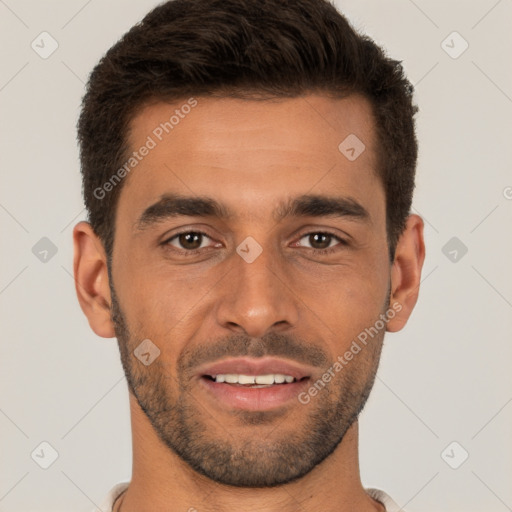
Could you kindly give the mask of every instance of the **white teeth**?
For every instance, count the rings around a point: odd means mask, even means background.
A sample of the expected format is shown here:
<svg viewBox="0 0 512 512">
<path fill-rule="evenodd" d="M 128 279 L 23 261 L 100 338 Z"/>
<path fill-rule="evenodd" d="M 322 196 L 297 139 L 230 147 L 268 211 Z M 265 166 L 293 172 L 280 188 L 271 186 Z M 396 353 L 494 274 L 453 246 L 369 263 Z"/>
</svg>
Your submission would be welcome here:
<svg viewBox="0 0 512 512">
<path fill-rule="evenodd" d="M 270 385 L 274 383 L 274 376 L 273 374 L 270 374 L 266 375 L 262 375 L 256 376 L 255 380 L 257 384 L 263 384 Z"/>
<path fill-rule="evenodd" d="M 239 375 L 238 376 L 238 383 L 241 384 L 254 384 L 255 382 L 255 378 L 257 383 L 261 383 L 259 382 L 258 382 L 256 377 L 255 376 Z"/>
<path fill-rule="evenodd" d="M 217 383 L 223 383 L 247 385 L 253 384 L 262 385 L 267 385 L 287 383 L 292 383 L 295 379 L 294 377 L 282 374 L 268 374 L 255 376 L 240 374 L 219 374 L 213 377 Z"/>
</svg>

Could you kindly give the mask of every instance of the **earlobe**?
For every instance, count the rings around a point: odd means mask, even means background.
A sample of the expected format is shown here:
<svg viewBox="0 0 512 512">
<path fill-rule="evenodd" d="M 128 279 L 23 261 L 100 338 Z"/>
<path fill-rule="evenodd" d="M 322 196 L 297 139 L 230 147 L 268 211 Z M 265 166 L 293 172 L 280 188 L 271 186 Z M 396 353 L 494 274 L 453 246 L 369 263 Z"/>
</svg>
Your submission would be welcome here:
<svg viewBox="0 0 512 512">
<path fill-rule="evenodd" d="M 82 310 L 87 317 L 91 328 L 98 336 L 109 338 L 116 336 L 111 319 L 110 306 L 111 302 L 106 255 L 100 240 L 94 232 L 90 224 L 86 222 L 80 222 L 75 227 L 73 231 L 74 255 L 74 273 L 76 293 Z"/>
<path fill-rule="evenodd" d="M 386 331 L 395 332 L 401 330 L 407 322 L 418 299 L 421 274 L 425 256 L 425 248 L 423 234 L 424 223 L 419 215 L 410 215 L 407 220 L 406 227 L 397 244 L 394 260 L 391 271 L 391 288 L 390 307 L 394 308 L 397 313 L 393 318 L 388 321 Z"/>
</svg>

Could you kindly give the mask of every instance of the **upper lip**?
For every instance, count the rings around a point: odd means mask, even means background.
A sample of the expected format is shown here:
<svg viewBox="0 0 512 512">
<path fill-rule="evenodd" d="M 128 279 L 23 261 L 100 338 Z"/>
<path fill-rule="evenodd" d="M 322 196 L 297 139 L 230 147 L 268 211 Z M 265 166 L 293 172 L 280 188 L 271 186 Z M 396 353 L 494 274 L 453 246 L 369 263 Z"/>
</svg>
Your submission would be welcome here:
<svg viewBox="0 0 512 512">
<path fill-rule="evenodd" d="M 268 357 L 254 358 L 242 357 L 244 358 L 236 358 L 226 359 L 200 367 L 198 374 L 200 377 L 205 375 L 214 376 L 221 374 L 240 374 L 252 376 L 272 374 L 280 374 L 292 376 L 297 380 L 311 376 L 311 371 L 307 366 L 277 358 Z"/>
</svg>

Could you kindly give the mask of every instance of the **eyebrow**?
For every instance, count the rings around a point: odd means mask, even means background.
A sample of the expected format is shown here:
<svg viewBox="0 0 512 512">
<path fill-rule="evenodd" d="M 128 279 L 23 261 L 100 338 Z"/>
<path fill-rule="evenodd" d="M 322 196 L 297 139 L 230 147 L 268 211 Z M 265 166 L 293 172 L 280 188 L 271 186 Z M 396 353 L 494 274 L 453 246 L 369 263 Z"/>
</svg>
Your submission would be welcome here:
<svg viewBox="0 0 512 512">
<path fill-rule="evenodd" d="M 210 197 L 204 196 L 187 196 L 176 194 L 164 194 L 157 202 L 145 209 L 135 224 L 135 230 L 144 231 L 157 224 L 169 218 L 182 216 L 199 217 L 210 217 L 228 220 L 237 217 L 229 208 Z M 309 194 L 290 199 L 278 205 L 273 212 L 273 218 L 277 222 L 290 217 L 332 217 L 345 218 L 369 224 L 371 220 L 369 212 L 358 202 L 354 198 L 321 195 L 315 194 Z"/>
</svg>

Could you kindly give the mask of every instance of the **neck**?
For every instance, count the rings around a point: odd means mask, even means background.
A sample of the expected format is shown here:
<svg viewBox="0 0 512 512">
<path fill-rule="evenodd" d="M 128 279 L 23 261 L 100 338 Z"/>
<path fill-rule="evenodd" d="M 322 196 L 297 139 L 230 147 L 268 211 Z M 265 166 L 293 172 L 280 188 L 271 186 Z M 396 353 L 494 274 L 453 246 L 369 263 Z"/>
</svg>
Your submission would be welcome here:
<svg viewBox="0 0 512 512">
<path fill-rule="evenodd" d="M 238 488 L 217 483 L 194 471 L 160 440 L 134 397 L 130 393 L 133 449 L 133 469 L 131 482 L 127 490 L 116 503 L 115 512 L 159 512 L 179 510 L 209 512 L 226 512 L 236 510 L 267 512 L 294 512 L 298 509 L 305 512 L 347 512 L 355 510 L 361 512 L 384 511 L 384 507 L 366 494 L 360 480 L 358 456 L 358 426 L 357 421 L 351 426 L 334 452 L 305 476 L 291 483 L 271 488 Z"/>
</svg>

